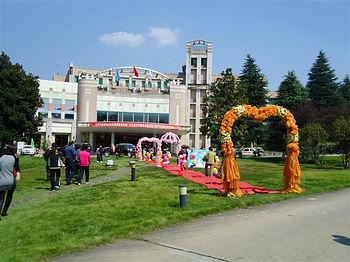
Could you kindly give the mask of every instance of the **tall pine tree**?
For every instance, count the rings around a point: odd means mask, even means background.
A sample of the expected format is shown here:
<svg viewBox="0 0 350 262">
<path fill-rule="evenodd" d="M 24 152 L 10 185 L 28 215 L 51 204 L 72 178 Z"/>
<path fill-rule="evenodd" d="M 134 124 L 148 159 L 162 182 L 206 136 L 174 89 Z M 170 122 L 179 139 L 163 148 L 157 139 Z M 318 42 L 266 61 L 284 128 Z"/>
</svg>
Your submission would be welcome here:
<svg viewBox="0 0 350 262">
<path fill-rule="evenodd" d="M 248 104 L 253 105 L 259 107 L 266 105 L 266 94 L 267 92 L 266 88 L 268 83 L 265 77 L 261 72 L 260 68 L 255 64 L 255 59 L 248 55 L 242 69 L 240 77 L 240 84 L 244 90 L 246 88 L 248 100 Z M 266 128 L 263 123 L 255 122 L 250 119 L 245 119 L 243 118 L 241 122 L 247 126 L 247 130 L 248 134 L 245 136 L 245 140 L 244 142 L 245 146 L 249 146 L 252 144 L 261 145 L 265 139 L 264 137 Z"/>
<path fill-rule="evenodd" d="M 289 71 L 285 76 L 278 89 L 277 104 L 286 108 L 292 111 L 293 112 L 301 103 L 305 101 L 307 97 L 307 93 L 305 89 L 301 83 L 298 79 L 294 71 Z"/>
<path fill-rule="evenodd" d="M 308 91 L 310 100 L 317 108 L 326 107 L 331 107 L 337 104 L 338 100 L 337 97 L 337 93 L 338 85 L 336 81 L 337 79 L 335 75 L 334 71 L 329 64 L 328 59 L 323 51 L 320 51 L 308 74 L 308 82 L 306 86 Z"/>
<path fill-rule="evenodd" d="M 203 108 L 203 115 L 207 117 L 201 120 L 201 132 L 211 138 L 213 143 L 219 144 L 219 130 L 224 114 L 234 106 L 241 104 L 247 103 L 246 94 L 246 90 L 242 88 L 236 78 L 232 73 L 232 71 L 229 67 L 226 71 L 222 72 L 220 77 L 213 83 L 209 86 L 207 92 L 207 96 L 203 98 L 203 102 L 205 105 Z"/>
<path fill-rule="evenodd" d="M 346 106 L 349 107 L 350 105 L 350 80 L 349 75 L 346 75 L 346 76 L 340 86 L 339 91 L 339 95 L 341 104 Z"/>
<path fill-rule="evenodd" d="M 266 95 L 267 91 L 266 88 L 268 83 L 265 77 L 261 72 L 259 67 L 256 64 L 254 59 L 248 54 L 245 63 L 241 72 L 240 79 L 242 86 L 247 90 L 248 102 L 251 106 L 252 105 L 259 107 L 266 105 Z"/>
</svg>

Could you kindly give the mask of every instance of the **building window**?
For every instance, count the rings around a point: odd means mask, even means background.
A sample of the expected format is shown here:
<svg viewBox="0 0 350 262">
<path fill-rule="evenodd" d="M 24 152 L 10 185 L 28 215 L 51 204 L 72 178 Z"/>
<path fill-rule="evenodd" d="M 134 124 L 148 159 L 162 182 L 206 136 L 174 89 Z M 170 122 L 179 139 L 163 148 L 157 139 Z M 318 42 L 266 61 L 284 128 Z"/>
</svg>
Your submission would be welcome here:
<svg viewBox="0 0 350 262">
<path fill-rule="evenodd" d="M 53 99 L 52 108 L 52 118 L 59 119 L 61 119 L 61 114 L 62 100 L 60 99 Z"/>
<path fill-rule="evenodd" d="M 107 121 L 107 112 L 105 111 L 97 111 L 97 121 Z"/>
<path fill-rule="evenodd" d="M 64 118 L 67 119 L 74 119 L 74 112 L 73 114 L 71 113 L 65 113 Z"/>
<path fill-rule="evenodd" d="M 196 67 L 197 67 L 197 58 L 191 58 L 191 66 Z"/>
<path fill-rule="evenodd" d="M 133 114 L 131 113 L 123 113 L 123 121 L 126 122 L 133 122 Z"/>
<path fill-rule="evenodd" d="M 61 111 L 62 101 L 61 99 L 53 99 L 52 107 L 53 111 Z"/>
<path fill-rule="evenodd" d="M 70 100 L 66 99 L 65 102 L 65 112 L 68 113 L 74 113 L 75 101 L 76 100 Z"/>
<path fill-rule="evenodd" d="M 48 118 L 48 112 L 42 112 L 38 111 L 39 115 L 41 115 L 42 118 Z"/>
<path fill-rule="evenodd" d="M 52 113 L 52 118 L 59 119 L 61 119 L 61 113 Z"/>
<path fill-rule="evenodd" d="M 143 115 L 143 113 L 134 113 L 134 122 L 144 122 Z"/>
<path fill-rule="evenodd" d="M 157 88 L 160 89 L 161 89 L 161 81 L 158 81 L 157 84 Z"/>
<path fill-rule="evenodd" d="M 125 86 L 128 87 L 129 87 L 129 80 L 125 80 Z"/>
<path fill-rule="evenodd" d="M 169 123 L 169 115 L 167 114 L 159 114 L 159 123 L 165 123 L 165 124 Z"/>
<path fill-rule="evenodd" d="M 152 83 L 149 79 L 148 84 L 148 88 L 152 88 Z"/>
<path fill-rule="evenodd" d="M 108 112 L 108 121 L 118 121 L 118 112 Z"/>
<path fill-rule="evenodd" d="M 154 114 L 150 113 L 149 116 L 149 122 L 154 123 L 158 123 L 158 114 Z"/>
<path fill-rule="evenodd" d="M 136 81 L 134 80 L 132 80 L 132 87 L 136 87 Z"/>
<path fill-rule="evenodd" d="M 103 78 L 99 78 L 99 85 L 103 85 Z"/>
<path fill-rule="evenodd" d="M 43 102 L 42 108 L 41 106 L 38 110 L 38 113 L 40 113 L 42 117 L 47 118 L 48 116 L 48 109 L 49 99 L 47 98 L 42 98 Z"/>
<path fill-rule="evenodd" d="M 207 58 L 201 58 L 201 66 L 203 67 L 207 67 Z"/>
<path fill-rule="evenodd" d="M 146 81 L 144 80 L 142 80 L 141 84 L 142 82 L 142 88 L 145 88 L 146 86 Z"/>
</svg>

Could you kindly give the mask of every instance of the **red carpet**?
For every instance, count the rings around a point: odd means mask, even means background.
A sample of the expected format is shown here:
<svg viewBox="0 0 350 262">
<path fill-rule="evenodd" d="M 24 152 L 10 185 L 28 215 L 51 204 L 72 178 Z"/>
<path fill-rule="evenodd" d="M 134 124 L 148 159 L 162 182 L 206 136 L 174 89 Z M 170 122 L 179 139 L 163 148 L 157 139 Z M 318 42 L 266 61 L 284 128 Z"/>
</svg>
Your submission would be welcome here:
<svg viewBox="0 0 350 262">
<path fill-rule="evenodd" d="M 218 190 L 222 192 L 224 191 L 223 186 L 221 179 L 215 177 L 211 178 L 206 176 L 203 174 L 192 169 L 187 169 L 182 176 L 182 177 L 190 180 L 196 183 L 206 186 L 207 188 L 214 189 Z M 245 194 L 266 193 L 274 193 L 272 194 L 280 193 L 280 191 L 266 189 L 262 187 L 253 186 L 248 183 L 244 182 L 240 182 L 240 187 L 241 191 Z M 180 167 L 174 164 L 170 164 L 165 168 L 164 169 L 171 173 L 175 175 L 180 176 Z"/>
</svg>

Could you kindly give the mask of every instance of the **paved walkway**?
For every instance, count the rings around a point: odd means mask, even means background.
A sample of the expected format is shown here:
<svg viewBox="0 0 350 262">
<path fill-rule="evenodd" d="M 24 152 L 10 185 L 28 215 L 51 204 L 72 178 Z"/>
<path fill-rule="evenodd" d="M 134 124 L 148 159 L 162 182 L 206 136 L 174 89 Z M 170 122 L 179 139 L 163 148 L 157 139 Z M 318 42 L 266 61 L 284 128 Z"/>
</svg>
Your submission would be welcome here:
<svg viewBox="0 0 350 262">
<path fill-rule="evenodd" d="M 52 261 L 60 262 L 65 261 L 150 261 L 154 262 L 161 261 L 177 262 L 198 261 L 293 261 L 318 262 L 322 261 L 333 262 L 350 262 L 350 189 L 287 201 L 252 208 L 230 211 L 196 220 L 186 224 L 144 235 L 141 239 L 133 241 L 129 240 L 118 241 L 112 244 L 96 248 L 83 252 L 56 258 Z"/>
</svg>

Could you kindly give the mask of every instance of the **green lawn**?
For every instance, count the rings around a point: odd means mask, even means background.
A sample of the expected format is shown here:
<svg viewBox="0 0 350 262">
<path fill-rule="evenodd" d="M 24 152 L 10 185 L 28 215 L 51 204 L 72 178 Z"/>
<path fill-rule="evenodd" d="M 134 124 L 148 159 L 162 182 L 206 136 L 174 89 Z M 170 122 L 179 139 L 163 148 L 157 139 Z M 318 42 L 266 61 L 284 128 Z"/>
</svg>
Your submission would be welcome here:
<svg viewBox="0 0 350 262">
<path fill-rule="evenodd" d="M 49 182 L 46 182 L 45 167 L 43 159 L 34 157 L 22 157 L 20 161 L 22 170 L 22 179 L 18 185 L 14 198 L 14 204 L 9 210 L 9 216 L 3 218 L 0 222 L 0 231 L 1 261 L 37 261 L 42 260 L 65 253 L 75 252 L 89 247 L 111 242 L 116 239 L 139 238 L 143 233 L 185 222 L 195 218 L 229 209 L 241 208 L 328 191 L 350 187 L 350 170 L 344 170 L 336 166 L 335 160 L 330 160 L 323 169 L 312 165 L 302 165 L 302 186 L 306 191 L 303 195 L 289 194 L 274 194 L 268 195 L 260 194 L 245 196 L 237 199 L 233 199 L 220 196 L 216 190 L 211 190 L 170 174 L 163 170 L 137 161 L 136 181 L 130 181 L 129 158 L 120 158 L 116 161 L 114 167 L 106 167 L 102 164 L 93 162 L 91 169 L 91 180 L 96 182 L 92 185 L 79 187 L 75 185 L 63 186 L 61 191 L 49 192 Z M 283 189 L 282 178 L 283 161 L 274 159 L 238 159 L 241 175 L 241 179 L 252 184 L 274 189 Z M 178 206 L 178 184 L 186 184 L 188 191 L 188 208 L 182 210 Z M 118 169 L 120 174 L 110 181 L 104 182 L 100 178 L 111 177 Z"/>
</svg>

